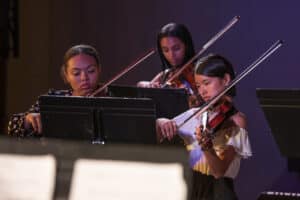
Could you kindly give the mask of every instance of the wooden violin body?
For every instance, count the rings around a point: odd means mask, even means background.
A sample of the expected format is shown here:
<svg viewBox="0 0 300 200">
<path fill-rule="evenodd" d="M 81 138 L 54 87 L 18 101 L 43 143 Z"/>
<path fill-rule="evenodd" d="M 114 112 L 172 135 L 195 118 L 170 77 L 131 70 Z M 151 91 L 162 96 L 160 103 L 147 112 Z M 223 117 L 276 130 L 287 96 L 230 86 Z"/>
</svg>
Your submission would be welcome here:
<svg viewBox="0 0 300 200">
<path fill-rule="evenodd" d="M 227 120 L 237 112 L 236 108 L 233 106 L 232 102 L 226 99 L 222 99 L 208 110 L 208 112 L 213 113 L 213 116 L 209 118 L 208 116 L 205 126 L 205 129 L 202 129 L 201 132 L 205 135 L 210 138 L 214 138 L 216 133 L 224 123 Z M 203 125 L 202 128 L 204 127 Z"/>
</svg>

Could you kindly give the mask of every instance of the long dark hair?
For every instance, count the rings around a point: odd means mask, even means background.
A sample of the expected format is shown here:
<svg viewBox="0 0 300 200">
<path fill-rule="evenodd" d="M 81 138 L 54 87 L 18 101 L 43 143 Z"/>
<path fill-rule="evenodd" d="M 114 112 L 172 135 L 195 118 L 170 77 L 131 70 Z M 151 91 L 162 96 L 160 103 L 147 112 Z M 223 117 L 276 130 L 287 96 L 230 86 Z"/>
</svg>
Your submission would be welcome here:
<svg viewBox="0 0 300 200">
<path fill-rule="evenodd" d="M 181 40 L 185 45 L 185 57 L 183 63 L 185 63 L 195 55 L 195 52 L 193 43 L 191 35 L 187 28 L 183 24 L 169 23 L 162 27 L 160 31 L 157 36 L 157 47 L 160 58 L 162 62 L 162 70 L 164 70 L 171 67 L 170 63 L 168 62 L 163 54 L 160 44 L 162 38 L 167 37 L 175 37 Z"/>
<path fill-rule="evenodd" d="M 203 75 L 211 77 L 215 77 L 224 78 L 225 74 L 229 74 L 231 80 L 235 79 L 235 73 L 232 65 L 227 59 L 220 55 L 214 54 L 209 54 L 209 55 L 202 58 L 197 61 L 195 68 L 195 74 Z M 227 94 L 233 97 L 236 95 L 236 90 L 235 86 L 229 90 Z"/>
</svg>

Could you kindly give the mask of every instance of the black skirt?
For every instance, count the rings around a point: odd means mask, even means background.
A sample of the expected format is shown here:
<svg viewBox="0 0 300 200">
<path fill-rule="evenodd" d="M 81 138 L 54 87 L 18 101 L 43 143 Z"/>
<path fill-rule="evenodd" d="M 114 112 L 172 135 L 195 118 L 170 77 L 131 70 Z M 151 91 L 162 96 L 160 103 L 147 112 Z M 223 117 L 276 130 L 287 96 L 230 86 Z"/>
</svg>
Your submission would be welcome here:
<svg viewBox="0 0 300 200">
<path fill-rule="evenodd" d="M 222 178 L 217 179 L 212 176 L 208 175 L 205 175 L 199 172 L 193 171 L 192 185 L 191 196 L 191 200 L 237 200 L 237 197 L 235 193 L 234 188 L 233 179 L 224 177 Z"/>
</svg>

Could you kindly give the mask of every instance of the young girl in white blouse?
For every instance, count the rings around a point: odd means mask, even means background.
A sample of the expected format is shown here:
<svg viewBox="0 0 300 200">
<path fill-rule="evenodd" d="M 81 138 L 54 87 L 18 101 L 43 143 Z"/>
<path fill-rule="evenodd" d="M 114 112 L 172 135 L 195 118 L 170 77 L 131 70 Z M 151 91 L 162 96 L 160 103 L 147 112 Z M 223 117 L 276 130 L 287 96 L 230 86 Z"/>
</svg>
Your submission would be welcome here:
<svg viewBox="0 0 300 200">
<path fill-rule="evenodd" d="M 199 109 L 193 108 L 172 119 L 161 118 L 157 120 L 157 131 L 160 142 L 165 139 L 171 140 L 176 133 L 183 138 L 190 156 L 190 165 L 193 170 L 192 199 L 195 200 L 233 200 L 238 199 L 234 190 L 233 179 L 238 175 L 241 158 L 247 158 L 252 155 L 246 127 L 246 117 L 234 107 L 233 98 L 236 92 L 234 87 L 218 100 L 218 102 L 201 114 L 197 115 L 187 122 L 182 125 L 185 120 Z M 225 89 L 235 77 L 234 71 L 232 65 L 223 57 L 219 55 L 208 55 L 197 62 L 195 69 L 195 78 L 196 86 L 200 95 L 206 103 L 208 102 L 215 96 Z"/>
</svg>

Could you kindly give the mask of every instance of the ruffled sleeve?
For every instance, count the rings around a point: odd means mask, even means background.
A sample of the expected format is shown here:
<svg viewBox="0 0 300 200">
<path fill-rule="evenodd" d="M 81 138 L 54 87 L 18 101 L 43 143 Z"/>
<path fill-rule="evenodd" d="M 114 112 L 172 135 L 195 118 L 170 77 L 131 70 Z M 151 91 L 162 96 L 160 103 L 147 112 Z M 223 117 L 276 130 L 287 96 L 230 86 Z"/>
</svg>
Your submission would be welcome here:
<svg viewBox="0 0 300 200">
<path fill-rule="evenodd" d="M 247 130 L 240 128 L 238 133 L 231 137 L 230 138 L 228 141 L 227 145 L 230 145 L 234 147 L 237 154 L 241 156 L 243 158 L 247 158 L 251 156 L 252 156 L 252 152 L 250 143 Z"/>
</svg>

